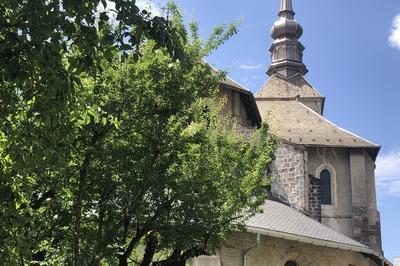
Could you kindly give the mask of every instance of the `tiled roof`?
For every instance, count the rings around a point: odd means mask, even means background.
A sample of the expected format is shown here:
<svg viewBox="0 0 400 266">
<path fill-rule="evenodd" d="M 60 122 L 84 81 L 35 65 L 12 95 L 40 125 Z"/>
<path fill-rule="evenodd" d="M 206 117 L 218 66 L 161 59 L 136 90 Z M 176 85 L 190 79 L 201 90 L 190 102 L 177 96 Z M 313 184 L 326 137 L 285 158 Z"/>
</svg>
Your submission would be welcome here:
<svg viewBox="0 0 400 266">
<path fill-rule="evenodd" d="M 323 97 L 309 82 L 305 80 L 303 76 L 297 75 L 288 80 L 283 79 L 275 75 L 273 75 L 261 88 L 255 95 L 256 98 L 297 98 L 295 97 L 308 98 Z"/>
<path fill-rule="evenodd" d="M 278 202 L 267 200 L 262 207 L 264 212 L 251 218 L 246 222 L 246 226 L 248 227 L 264 229 L 291 235 L 305 237 L 310 239 L 327 241 L 333 244 L 338 243 L 346 245 L 353 246 L 364 249 L 369 249 L 366 246 L 329 228 L 326 226 L 310 218 L 296 210 L 290 207 Z"/>
<path fill-rule="evenodd" d="M 384 265 L 393 265 L 388 261 L 379 253 L 356 241 L 335 231 L 292 208 L 278 202 L 267 200 L 262 207 L 263 213 L 257 215 L 246 222 L 246 227 L 248 232 L 271 236 L 271 237 L 287 239 L 288 240 L 297 241 L 309 244 L 359 252 L 370 255 L 384 262 Z"/>
<path fill-rule="evenodd" d="M 249 90 L 242 85 L 240 84 L 236 81 L 227 76 L 226 75 L 224 82 L 223 80 L 223 84 L 225 84 L 229 86 L 233 87 L 244 92 L 251 93 Z"/>
<path fill-rule="evenodd" d="M 290 142 L 298 144 L 307 145 L 342 147 L 358 147 L 379 149 L 379 146 L 373 143 L 339 127 L 300 102 L 294 100 L 290 101 L 278 101 L 258 100 L 257 104 L 261 114 L 262 118 L 270 124 L 271 128 L 276 135 Z"/>
</svg>

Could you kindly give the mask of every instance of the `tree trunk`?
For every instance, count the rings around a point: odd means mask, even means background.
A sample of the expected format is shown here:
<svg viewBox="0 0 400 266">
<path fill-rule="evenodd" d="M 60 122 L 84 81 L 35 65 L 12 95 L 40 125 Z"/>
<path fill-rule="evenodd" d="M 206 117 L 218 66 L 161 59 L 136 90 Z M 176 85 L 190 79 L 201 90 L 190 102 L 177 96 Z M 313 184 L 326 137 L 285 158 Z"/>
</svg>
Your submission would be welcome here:
<svg viewBox="0 0 400 266">
<path fill-rule="evenodd" d="M 162 261 L 160 261 L 154 264 L 156 266 L 185 266 L 187 259 L 193 258 L 196 257 L 203 255 L 210 255 L 202 248 L 197 247 L 190 249 L 183 252 L 183 253 L 177 250 L 176 250 L 166 259 Z"/>
<path fill-rule="evenodd" d="M 144 256 L 142 261 L 141 266 L 149 266 L 153 259 L 154 254 L 155 254 L 158 242 L 157 239 L 156 234 L 157 233 L 153 232 L 149 234 L 147 240 L 147 245 L 146 247 Z"/>
<path fill-rule="evenodd" d="M 79 173 L 78 190 L 73 208 L 74 210 L 74 218 L 75 216 L 74 225 L 73 252 L 73 266 L 81 266 L 80 255 L 80 247 L 81 231 L 82 209 L 83 196 L 85 192 L 87 185 L 87 180 L 89 167 L 91 158 L 98 143 L 105 135 L 106 131 L 100 132 L 94 131 L 93 136 L 90 142 L 86 151 L 85 157 L 80 169 Z"/>
<path fill-rule="evenodd" d="M 82 206 L 83 194 L 85 190 L 87 183 L 87 176 L 89 164 L 89 154 L 86 154 L 85 159 L 80 170 L 79 177 L 79 183 L 78 192 L 76 196 L 76 200 L 74 206 L 74 214 L 75 218 L 74 225 L 74 230 L 73 263 L 74 266 L 80 266 L 80 248 L 81 228 Z"/>
<path fill-rule="evenodd" d="M 134 248 L 137 244 L 142 238 L 146 232 L 146 230 L 138 230 L 135 236 L 135 237 L 132 238 L 126 250 L 123 254 L 119 256 L 119 266 L 127 266 L 128 264 L 128 259 L 131 255 Z"/>
</svg>

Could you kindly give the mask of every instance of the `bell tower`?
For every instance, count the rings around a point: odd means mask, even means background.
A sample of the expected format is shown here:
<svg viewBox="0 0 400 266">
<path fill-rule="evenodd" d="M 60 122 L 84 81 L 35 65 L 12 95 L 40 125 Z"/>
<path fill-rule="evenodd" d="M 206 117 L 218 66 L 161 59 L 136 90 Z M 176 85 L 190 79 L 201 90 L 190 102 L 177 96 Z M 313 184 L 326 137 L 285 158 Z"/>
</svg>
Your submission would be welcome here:
<svg viewBox="0 0 400 266">
<path fill-rule="evenodd" d="M 267 75 L 271 76 L 275 74 L 283 78 L 288 79 L 298 74 L 305 75 L 308 71 L 303 62 L 303 52 L 305 48 L 298 40 L 302 36 L 303 30 L 301 26 L 294 18 L 295 13 L 293 10 L 292 0 L 281 0 L 281 4 L 279 14 L 278 13 L 279 18 L 274 24 L 271 29 L 271 35 L 274 40 L 269 50 L 271 53 L 271 64 L 267 71 Z"/>
</svg>

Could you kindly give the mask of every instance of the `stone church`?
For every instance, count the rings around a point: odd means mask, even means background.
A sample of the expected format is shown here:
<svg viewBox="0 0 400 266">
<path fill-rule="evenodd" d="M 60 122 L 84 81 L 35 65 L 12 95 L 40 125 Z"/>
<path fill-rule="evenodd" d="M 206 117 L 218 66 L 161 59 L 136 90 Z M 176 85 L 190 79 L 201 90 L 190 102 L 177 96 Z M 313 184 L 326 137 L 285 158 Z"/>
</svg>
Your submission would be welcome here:
<svg viewBox="0 0 400 266">
<path fill-rule="evenodd" d="M 270 78 L 255 95 L 228 77 L 221 86 L 221 92 L 227 99 L 225 111 L 232 114 L 244 126 L 250 128 L 260 124 L 263 119 L 269 123 L 273 132 L 282 140 L 272 169 L 274 174 L 269 198 L 263 206 L 263 212 L 247 221 L 246 231 L 233 234 L 213 257 L 200 257 L 193 260 L 192 264 L 196 266 L 269 266 L 357 266 L 392 265 L 383 255 L 381 243 L 380 220 L 376 200 L 374 168 L 380 146 L 341 128 L 323 117 L 325 98 L 304 78 L 308 71 L 303 61 L 304 46 L 298 41 L 304 31 L 295 18 L 291 0 L 281 0 L 279 15 L 271 30 L 271 35 L 274 40 L 270 48 L 272 62 L 267 71 Z"/>
</svg>

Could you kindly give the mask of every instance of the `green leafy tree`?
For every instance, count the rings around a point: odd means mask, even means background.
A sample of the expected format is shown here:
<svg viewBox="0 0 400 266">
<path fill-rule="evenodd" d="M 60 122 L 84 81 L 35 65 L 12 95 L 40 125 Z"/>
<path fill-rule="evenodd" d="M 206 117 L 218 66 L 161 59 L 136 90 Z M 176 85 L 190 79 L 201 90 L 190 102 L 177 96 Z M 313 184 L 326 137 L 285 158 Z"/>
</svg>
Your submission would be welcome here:
<svg viewBox="0 0 400 266">
<path fill-rule="evenodd" d="M 234 119 L 221 115 L 221 103 L 216 98 L 218 86 L 224 76 L 200 61 L 236 32 L 237 25 L 216 28 L 207 41 L 200 40 L 196 23 L 190 23 L 190 34 L 186 31 L 180 14 L 174 4 L 167 5 L 165 17 L 155 17 L 137 7 L 134 1 L 117 0 L 113 1 L 25 1 L 5 0 L 0 3 L 0 260 L 6 265 L 45 264 L 99 265 L 103 264 L 184 265 L 188 258 L 213 253 L 224 238 L 234 230 L 241 229 L 246 218 L 256 213 L 265 198 L 269 179 L 265 174 L 273 157 L 276 141 L 268 132 L 268 127 L 263 125 L 250 137 L 244 137 Z M 113 4 L 114 11 L 100 11 L 99 6 Z"/>
</svg>

